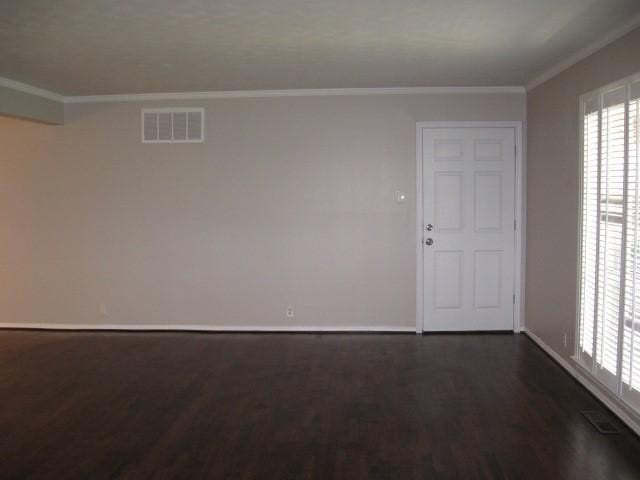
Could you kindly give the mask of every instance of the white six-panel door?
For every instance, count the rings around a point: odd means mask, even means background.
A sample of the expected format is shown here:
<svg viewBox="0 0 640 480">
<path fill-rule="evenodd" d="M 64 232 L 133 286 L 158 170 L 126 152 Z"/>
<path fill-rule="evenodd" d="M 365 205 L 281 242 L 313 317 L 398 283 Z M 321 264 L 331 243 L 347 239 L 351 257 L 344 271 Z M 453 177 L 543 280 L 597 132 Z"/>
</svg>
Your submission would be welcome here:
<svg viewBox="0 0 640 480">
<path fill-rule="evenodd" d="M 423 224 L 423 331 L 457 331 L 514 330 L 514 264 L 515 174 L 515 132 L 513 128 L 422 128 Z"/>
</svg>

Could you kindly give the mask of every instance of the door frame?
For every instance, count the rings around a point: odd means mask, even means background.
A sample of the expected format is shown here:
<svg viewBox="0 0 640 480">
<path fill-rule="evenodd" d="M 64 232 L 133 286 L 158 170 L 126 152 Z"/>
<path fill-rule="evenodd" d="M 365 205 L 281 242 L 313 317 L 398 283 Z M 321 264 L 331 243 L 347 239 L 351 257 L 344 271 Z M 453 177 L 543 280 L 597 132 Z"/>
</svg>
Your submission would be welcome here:
<svg viewBox="0 0 640 480">
<path fill-rule="evenodd" d="M 417 254 L 416 319 L 416 334 L 422 334 L 424 330 L 424 293 L 423 222 L 423 172 L 422 143 L 422 128 L 510 128 L 514 129 L 515 145 L 515 187 L 514 210 L 515 219 L 514 244 L 514 303 L 513 332 L 518 333 L 524 330 L 524 301 L 525 287 L 524 283 L 526 240 L 526 155 L 523 142 L 522 121 L 465 121 L 461 122 L 416 122 L 416 197 L 417 219 L 417 233 L 416 250 Z"/>
</svg>

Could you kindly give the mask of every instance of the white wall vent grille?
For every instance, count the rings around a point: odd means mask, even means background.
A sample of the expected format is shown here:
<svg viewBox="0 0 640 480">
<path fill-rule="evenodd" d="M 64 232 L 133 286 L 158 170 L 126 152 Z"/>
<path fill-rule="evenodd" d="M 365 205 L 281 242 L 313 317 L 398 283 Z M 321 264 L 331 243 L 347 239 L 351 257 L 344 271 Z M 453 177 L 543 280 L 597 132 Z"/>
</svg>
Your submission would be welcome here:
<svg viewBox="0 0 640 480">
<path fill-rule="evenodd" d="M 142 109 L 142 126 L 141 130 L 142 138 L 142 143 L 199 143 L 204 141 L 204 108 L 155 108 L 153 109 Z"/>
</svg>

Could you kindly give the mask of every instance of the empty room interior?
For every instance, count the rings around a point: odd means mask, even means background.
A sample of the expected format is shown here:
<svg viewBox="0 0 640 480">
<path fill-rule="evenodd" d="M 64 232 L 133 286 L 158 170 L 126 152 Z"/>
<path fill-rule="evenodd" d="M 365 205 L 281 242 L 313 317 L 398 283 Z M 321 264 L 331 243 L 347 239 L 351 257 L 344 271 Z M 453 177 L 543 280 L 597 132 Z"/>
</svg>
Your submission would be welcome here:
<svg viewBox="0 0 640 480">
<path fill-rule="evenodd" d="M 473 479 L 640 480 L 640 124 L 640 1 L 628 0 L 0 0 L 0 479 L 228 479 L 232 480 Z"/>
</svg>

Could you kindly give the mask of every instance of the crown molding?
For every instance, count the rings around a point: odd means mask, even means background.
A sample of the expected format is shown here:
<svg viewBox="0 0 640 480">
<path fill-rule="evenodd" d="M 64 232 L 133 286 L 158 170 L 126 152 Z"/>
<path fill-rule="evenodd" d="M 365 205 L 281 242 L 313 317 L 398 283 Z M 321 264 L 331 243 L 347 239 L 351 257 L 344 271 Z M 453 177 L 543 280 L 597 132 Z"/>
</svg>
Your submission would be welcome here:
<svg viewBox="0 0 640 480">
<path fill-rule="evenodd" d="M 197 92 L 142 93 L 130 94 L 115 94 L 80 96 L 66 96 L 6 78 L 0 76 L 0 86 L 67 104 L 84 103 L 126 102 L 175 100 L 190 100 L 213 99 L 289 97 L 349 96 L 380 95 L 449 94 L 526 94 L 525 86 L 475 86 L 429 87 L 394 87 L 372 88 L 347 88 L 268 90 L 207 91 Z"/>
<path fill-rule="evenodd" d="M 595 53 L 640 26 L 640 13 L 635 15 L 621 25 L 604 35 L 604 36 L 578 51 L 569 57 L 555 64 L 526 83 L 525 88 L 527 92 L 551 79 L 560 73 L 576 64 L 587 57 Z"/>
<path fill-rule="evenodd" d="M 126 94 L 81 96 L 64 97 L 65 103 L 87 103 L 177 100 L 221 99 L 244 98 L 293 97 L 342 96 L 417 94 L 471 94 L 475 93 L 496 94 L 510 93 L 515 94 L 526 94 L 524 87 L 520 86 L 485 86 L 483 87 L 401 87 L 379 88 L 347 88 L 313 89 L 222 91 L 187 92 Z"/>
<path fill-rule="evenodd" d="M 6 78 L 0 76 L 0 87 L 4 87 L 32 95 L 60 102 L 65 102 L 65 97 L 54 92 L 36 87 L 20 82 Z"/>
</svg>

